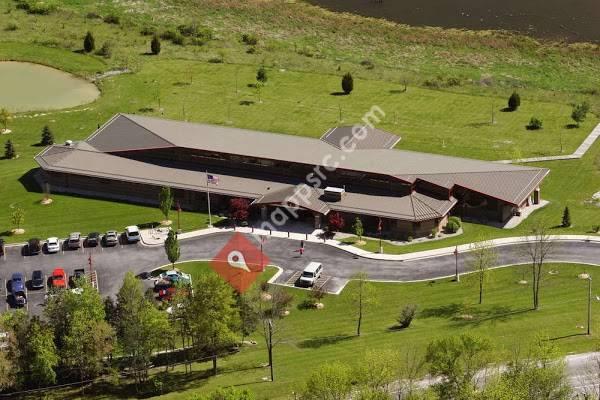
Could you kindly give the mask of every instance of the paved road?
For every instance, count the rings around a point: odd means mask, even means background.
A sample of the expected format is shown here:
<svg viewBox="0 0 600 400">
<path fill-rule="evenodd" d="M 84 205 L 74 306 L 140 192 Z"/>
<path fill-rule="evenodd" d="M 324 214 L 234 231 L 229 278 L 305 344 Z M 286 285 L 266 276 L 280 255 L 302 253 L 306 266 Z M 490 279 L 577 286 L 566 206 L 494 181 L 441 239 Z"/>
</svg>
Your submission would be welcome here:
<svg viewBox="0 0 600 400">
<path fill-rule="evenodd" d="M 453 275 L 455 270 L 455 257 L 450 255 L 407 261 L 384 261 L 360 258 L 337 248 L 316 243 L 306 243 L 304 256 L 300 256 L 296 251 L 300 242 L 279 238 L 270 237 L 264 244 L 264 251 L 272 263 L 278 265 L 287 271 L 298 271 L 303 269 L 309 261 L 323 262 L 325 274 L 338 280 L 341 284 L 357 272 L 365 271 L 372 280 L 399 281 L 429 280 Z M 23 256 L 20 248 L 8 247 L 6 257 L 0 260 L 0 281 L 4 283 L 2 290 L 6 291 L 6 283 L 12 273 L 19 271 L 30 277 L 33 270 L 40 269 L 49 276 L 53 268 L 61 266 L 70 274 L 76 268 L 87 267 L 88 258 L 91 253 L 95 271 L 97 270 L 100 290 L 105 295 L 114 295 L 118 290 L 125 272 L 130 270 L 137 274 L 168 263 L 162 247 L 145 247 L 140 244 L 133 244 L 107 248 L 100 247 L 75 251 L 66 251 L 53 255 Z M 181 260 L 209 259 L 215 256 L 231 237 L 232 233 L 227 232 L 181 240 Z M 555 244 L 552 255 L 547 261 L 564 261 L 596 264 L 600 264 L 600 244 L 584 242 L 563 242 Z M 499 265 L 508 265 L 528 262 L 524 245 L 507 245 L 498 248 L 499 258 Z M 465 272 L 468 254 L 459 254 L 459 271 Z M 258 237 L 248 235 L 258 246 Z"/>
</svg>

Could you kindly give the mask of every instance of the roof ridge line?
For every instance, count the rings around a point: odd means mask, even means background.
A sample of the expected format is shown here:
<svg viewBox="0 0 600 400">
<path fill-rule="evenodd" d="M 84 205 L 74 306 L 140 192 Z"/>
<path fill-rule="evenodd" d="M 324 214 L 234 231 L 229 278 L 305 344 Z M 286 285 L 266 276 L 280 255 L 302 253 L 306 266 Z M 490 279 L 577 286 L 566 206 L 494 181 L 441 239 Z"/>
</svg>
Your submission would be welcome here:
<svg viewBox="0 0 600 400">
<path fill-rule="evenodd" d="M 503 172 L 512 172 L 516 173 L 520 172 L 544 170 L 546 168 L 530 167 L 522 167 L 525 169 L 515 170 L 507 170 L 501 169 L 503 170 L 483 171 L 477 171 L 455 172 L 450 172 L 428 173 L 422 173 L 408 174 L 416 177 L 436 175 L 447 175 L 470 174 L 483 174 Z"/>
<path fill-rule="evenodd" d="M 177 146 L 173 143 L 157 133 L 149 129 L 138 122 L 130 118 L 130 115 L 136 116 L 138 115 L 132 114 L 119 114 L 126 118 L 133 123 L 151 134 L 160 139 L 165 141 L 174 147 L 180 147 L 178 146 Z"/>
</svg>

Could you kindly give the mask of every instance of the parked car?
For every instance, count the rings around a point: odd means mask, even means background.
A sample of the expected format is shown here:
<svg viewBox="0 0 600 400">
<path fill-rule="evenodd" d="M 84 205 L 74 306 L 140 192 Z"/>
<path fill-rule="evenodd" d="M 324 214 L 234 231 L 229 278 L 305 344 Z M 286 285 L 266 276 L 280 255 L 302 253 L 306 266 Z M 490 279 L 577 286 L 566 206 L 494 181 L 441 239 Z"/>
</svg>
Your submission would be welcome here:
<svg viewBox="0 0 600 400">
<path fill-rule="evenodd" d="M 140 234 L 139 229 L 137 226 L 134 225 L 126 227 L 125 232 L 126 237 L 128 242 L 130 243 L 134 243 L 139 241 L 140 239 Z"/>
<path fill-rule="evenodd" d="M 15 306 L 22 306 L 26 305 L 27 301 L 25 290 L 25 282 L 24 275 L 19 272 L 12 274 L 11 281 L 11 294 L 13 298 Z"/>
<path fill-rule="evenodd" d="M 109 231 L 108 230 L 104 236 L 104 242 L 106 246 L 114 246 L 118 244 L 119 242 L 119 236 L 117 232 L 113 230 Z"/>
<path fill-rule="evenodd" d="M 310 262 L 305 268 L 302 273 L 299 280 L 299 284 L 302 286 L 309 286 L 309 287 L 313 286 L 320 277 L 322 272 L 322 264 L 317 262 Z"/>
<path fill-rule="evenodd" d="M 97 232 L 93 232 L 89 233 L 86 239 L 86 245 L 89 247 L 95 247 L 99 244 L 100 240 L 100 234 Z"/>
<path fill-rule="evenodd" d="M 3 256 L 5 251 L 4 243 L 4 239 L 0 238 L 0 256 Z"/>
<path fill-rule="evenodd" d="M 52 237 L 47 239 L 46 245 L 46 249 L 48 253 L 56 253 L 60 251 L 60 242 L 58 238 L 56 237 Z"/>
<path fill-rule="evenodd" d="M 34 289 L 40 289 L 44 288 L 45 283 L 44 280 L 44 275 L 41 270 L 34 270 L 31 277 L 31 288 Z"/>
<path fill-rule="evenodd" d="M 26 253 L 29 255 L 36 255 L 40 253 L 41 251 L 41 243 L 39 239 L 37 238 L 30 238 L 26 246 Z"/>
<path fill-rule="evenodd" d="M 69 235 L 68 242 L 68 247 L 71 249 L 79 249 L 81 245 L 81 236 L 80 232 L 74 232 Z"/>
<path fill-rule="evenodd" d="M 55 288 L 66 288 L 67 286 L 67 279 L 66 274 L 63 268 L 58 267 L 53 270 L 51 277 L 52 287 Z"/>
<path fill-rule="evenodd" d="M 172 282 L 174 284 L 180 282 L 186 284 L 190 284 L 192 283 L 191 279 L 191 275 L 180 271 L 178 270 L 169 270 L 165 272 L 160 274 L 158 278 L 164 280 L 168 280 Z"/>
</svg>

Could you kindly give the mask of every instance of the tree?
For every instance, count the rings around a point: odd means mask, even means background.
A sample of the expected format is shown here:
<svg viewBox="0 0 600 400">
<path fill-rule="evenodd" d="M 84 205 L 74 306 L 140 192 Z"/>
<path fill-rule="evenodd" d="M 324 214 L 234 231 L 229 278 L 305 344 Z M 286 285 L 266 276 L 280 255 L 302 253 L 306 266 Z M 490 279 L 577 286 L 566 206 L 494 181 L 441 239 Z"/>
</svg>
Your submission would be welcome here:
<svg viewBox="0 0 600 400">
<path fill-rule="evenodd" d="M 92 52 L 95 48 L 95 39 L 93 35 L 90 31 L 88 31 L 85 36 L 83 44 L 85 53 L 89 53 Z"/>
<path fill-rule="evenodd" d="M 158 35 L 155 34 L 152 39 L 150 44 L 151 52 L 153 55 L 157 55 L 160 54 L 161 50 L 161 42 L 158 36 Z"/>
<path fill-rule="evenodd" d="M 194 394 L 189 400 L 254 400 L 255 396 L 250 392 L 246 389 L 239 389 L 231 387 L 226 388 L 218 388 L 213 392 L 209 394 L 205 395 Z"/>
<path fill-rule="evenodd" d="M 11 216 L 11 221 L 12 225 L 17 231 L 20 230 L 20 226 L 24 223 L 25 219 L 25 212 L 23 208 L 17 207 L 12 211 Z"/>
<path fill-rule="evenodd" d="M 535 399 L 558 400 L 571 400 L 573 394 L 565 373 L 565 364 L 553 343 L 546 338 L 538 338 L 536 343 L 531 347 L 528 357 L 522 357 L 516 353 L 513 361 L 509 363 L 504 371 L 490 383 L 486 385 L 480 397 L 483 400 L 524 400 Z"/>
<path fill-rule="evenodd" d="M 362 236 L 364 232 L 364 230 L 362 222 L 360 218 L 358 217 L 356 217 L 354 223 L 352 227 L 355 235 L 358 237 L 359 242 L 362 242 Z"/>
<path fill-rule="evenodd" d="M 126 362 L 131 370 L 137 386 L 148 379 L 148 371 L 153 351 L 167 343 L 171 335 L 169 323 L 166 313 L 155 308 L 151 301 L 144 294 L 144 290 L 141 282 L 135 278 L 134 274 L 129 271 L 125 276 L 123 284 L 117 295 L 116 326 L 117 339 L 121 349 L 126 358 Z"/>
<path fill-rule="evenodd" d="M 165 251 L 168 259 L 171 263 L 174 268 L 175 262 L 179 261 L 180 255 L 180 248 L 178 240 L 176 235 L 174 231 L 169 230 L 168 235 L 164 243 Z"/>
<path fill-rule="evenodd" d="M 5 151 L 4 155 L 5 159 L 12 159 L 16 158 L 16 151 L 14 146 L 11 140 L 8 140 L 5 144 Z"/>
<path fill-rule="evenodd" d="M 213 358 L 213 370 L 216 375 L 217 368 L 217 357 L 219 353 L 236 343 L 236 329 L 239 325 L 239 313 L 236 306 L 233 290 L 225 281 L 215 274 L 201 274 L 194 283 L 194 296 L 188 296 L 188 300 L 184 305 L 185 312 L 190 314 L 190 334 L 192 338 L 193 346 L 199 356 L 209 353 Z"/>
<path fill-rule="evenodd" d="M 12 118 L 12 116 L 10 112 L 5 108 L 0 108 L 0 124 L 1 126 L 2 124 L 3 130 L 7 130 L 8 123 Z"/>
<path fill-rule="evenodd" d="M 471 270 L 477 274 L 479 283 L 479 304 L 483 304 L 483 299 L 484 285 L 487 279 L 489 269 L 495 265 L 497 261 L 497 253 L 492 242 L 481 239 L 470 245 L 471 251 L 469 261 L 468 262 Z"/>
<path fill-rule="evenodd" d="M 571 221 L 570 212 L 568 206 L 566 206 L 563 212 L 562 220 L 562 224 L 561 225 L 566 228 L 571 227 Z"/>
<path fill-rule="evenodd" d="M 28 332 L 25 338 L 26 343 L 25 350 L 22 356 L 25 361 L 23 371 L 26 372 L 30 385 L 39 387 L 54 384 L 56 381 L 56 373 L 54 369 L 58 365 L 59 359 L 54 342 L 54 335 L 52 329 L 43 323 L 35 316 L 29 324 Z"/>
<path fill-rule="evenodd" d="M 242 339 L 241 341 L 243 345 L 243 343 L 246 337 L 253 333 L 257 329 L 259 322 L 259 314 L 251 295 L 247 293 L 243 293 L 238 295 L 237 300 L 237 307 L 239 311 L 240 330 L 242 335 Z"/>
<path fill-rule="evenodd" d="M 354 377 L 357 377 L 358 383 L 365 388 L 369 389 L 369 392 L 380 392 L 378 391 L 388 392 L 392 389 L 391 386 L 398 378 L 398 365 L 400 358 L 397 352 L 389 350 L 368 350 L 362 358 L 361 362 L 356 368 L 353 374 Z"/>
<path fill-rule="evenodd" d="M 589 111 L 589 104 L 586 102 L 582 102 L 584 103 L 574 105 L 572 111 L 571 118 L 576 122 L 576 126 L 579 127 L 580 123 L 584 122 L 586 118 Z"/>
<path fill-rule="evenodd" d="M 269 364 L 271 381 L 274 381 L 274 372 L 273 351 L 275 347 L 281 339 L 281 335 L 284 326 L 282 318 L 286 309 L 293 300 L 293 296 L 281 288 L 279 286 L 265 297 L 259 287 L 253 291 L 252 297 L 258 316 L 259 324 L 262 329 L 261 333 L 266 343 Z"/>
<path fill-rule="evenodd" d="M 527 242 L 525 250 L 526 254 L 531 260 L 532 286 L 532 291 L 533 309 L 536 310 L 539 308 L 539 297 L 541 280 L 543 276 L 543 268 L 546 258 L 552 253 L 553 243 L 546 227 L 541 224 L 536 224 L 527 238 Z"/>
<path fill-rule="evenodd" d="M 261 83 L 264 84 L 267 82 L 268 78 L 266 70 L 264 67 L 265 66 L 260 66 L 258 70 L 257 71 L 256 80 Z"/>
<path fill-rule="evenodd" d="M 529 130 L 539 130 L 543 128 L 543 121 L 540 119 L 536 117 L 531 117 L 531 118 L 527 126 L 525 127 Z"/>
<path fill-rule="evenodd" d="M 345 225 L 345 221 L 342 215 L 338 212 L 332 212 L 329 214 L 328 221 L 328 231 L 332 233 L 341 231 L 344 227 Z"/>
<path fill-rule="evenodd" d="M 55 340 L 61 359 L 62 366 L 69 370 L 77 371 L 79 381 L 97 377 L 102 371 L 105 357 L 112 352 L 114 343 L 114 332 L 112 328 L 106 321 L 105 306 L 99 293 L 84 277 L 74 283 L 81 290 L 77 293 L 70 291 L 61 291 L 49 299 L 45 312 L 46 318 L 53 329 L 55 336 Z"/>
<path fill-rule="evenodd" d="M 352 390 L 352 382 L 353 378 L 351 369 L 347 366 L 338 362 L 324 364 L 312 372 L 305 384 L 301 394 L 302 400 L 344 400 L 348 398 Z"/>
<path fill-rule="evenodd" d="M 343 92 L 347 95 L 351 93 L 353 91 L 354 85 L 353 79 L 352 75 L 348 72 L 342 78 L 342 80 L 341 84 Z"/>
<path fill-rule="evenodd" d="M 161 211 L 165 218 L 165 222 L 169 222 L 169 213 L 173 206 L 174 201 L 174 197 L 171 191 L 170 187 L 161 187 L 159 194 L 159 207 Z"/>
<path fill-rule="evenodd" d="M 467 334 L 463 334 L 459 336 L 452 336 L 434 341 L 428 345 L 425 359 L 428 365 L 429 373 L 433 376 L 440 376 L 441 381 L 433 386 L 440 399 L 471 399 L 476 391 L 476 384 L 474 380 L 477 372 L 489 363 L 491 346 L 488 340 Z"/>
<path fill-rule="evenodd" d="M 376 293 L 371 283 L 367 281 L 367 273 L 361 272 L 353 276 L 354 283 L 350 288 L 350 294 L 349 298 L 353 309 L 353 313 L 355 313 L 357 325 L 356 330 L 356 335 L 360 337 L 363 317 L 368 308 L 376 304 Z"/>
<path fill-rule="evenodd" d="M 515 111 L 520 107 L 521 101 L 520 96 L 516 91 L 511 94 L 511 95 L 508 100 L 508 109 L 511 111 Z"/>
<path fill-rule="evenodd" d="M 48 146 L 54 144 L 54 137 L 53 133 L 48 125 L 45 125 L 42 130 L 41 139 L 40 143 L 42 144 L 40 145 Z"/>
<path fill-rule="evenodd" d="M 229 211 L 230 217 L 234 220 L 235 224 L 241 221 L 244 222 L 248 220 L 249 214 L 249 200 L 242 198 L 234 198 L 230 200 L 229 207 Z"/>
</svg>

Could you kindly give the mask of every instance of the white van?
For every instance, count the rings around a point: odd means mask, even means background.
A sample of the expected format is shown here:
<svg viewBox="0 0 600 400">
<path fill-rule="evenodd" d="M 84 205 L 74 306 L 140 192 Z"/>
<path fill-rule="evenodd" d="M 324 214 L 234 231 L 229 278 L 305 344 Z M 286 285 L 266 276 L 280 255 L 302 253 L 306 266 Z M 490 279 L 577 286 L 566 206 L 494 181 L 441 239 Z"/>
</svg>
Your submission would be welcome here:
<svg viewBox="0 0 600 400">
<path fill-rule="evenodd" d="M 302 286 L 313 286 L 320 277 L 322 272 L 322 264 L 318 262 L 310 262 L 303 271 L 299 280 L 299 284 Z"/>
<path fill-rule="evenodd" d="M 140 234 L 139 229 L 137 226 L 133 225 L 132 226 L 128 226 L 125 230 L 126 238 L 129 243 L 134 243 L 139 241 L 140 239 Z"/>
</svg>

